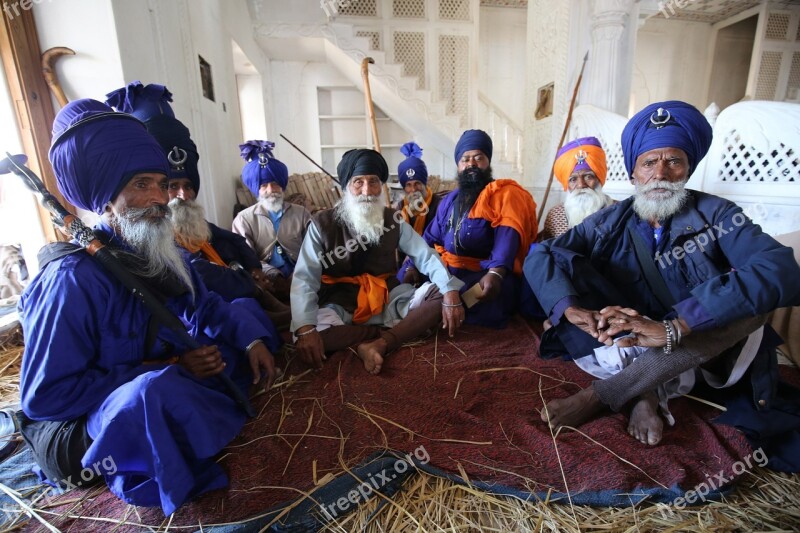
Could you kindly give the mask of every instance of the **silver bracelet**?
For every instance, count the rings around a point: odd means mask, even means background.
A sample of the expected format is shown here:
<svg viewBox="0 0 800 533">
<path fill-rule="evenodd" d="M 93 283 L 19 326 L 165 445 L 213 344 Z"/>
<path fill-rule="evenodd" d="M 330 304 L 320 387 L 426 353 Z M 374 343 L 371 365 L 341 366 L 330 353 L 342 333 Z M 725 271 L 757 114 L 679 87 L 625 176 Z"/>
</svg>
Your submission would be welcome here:
<svg viewBox="0 0 800 533">
<path fill-rule="evenodd" d="M 488 273 L 493 274 L 497 276 L 502 280 L 504 279 L 504 276 L 498 272 L 490 269 L 489 268 Z"/>
<path fill-rule="evenodd" d="M 679 320 L 677 319 L 673 319 L 672 322 L 673 326 L 673 330 L 675 333 L 677 338 L 675 343 L 676 345 L 680 345 L 682 340 L 682 333 Z"/>
<path fill-rule="evenodd" d="M 449 307 L 453 308 L 454 307 L 459 307 L 463 306 L 463 303 L 460 302 L 456 304 L 448 304 L 443 302 L 442 305 L 444 307 Z"/>
<path fill-rule="evenodd" d="M 666 344 L 663 348 L 663 352 L 668 355 L 672 353 L 673 340 L 674 336 L 672 325 L 668 320 L 665 320 L 662 322 L 665 328 L 666 336 Z"/>
<path fill-rule="evenodd" d="M 259 338 L 253 341 L 246 347 L 245 351 L 245 355 L 249 355 L 250 351 L 256 346 L 259 344 L 264 344 L 263 340 Z"/>
<path fill-rule="evenodd" d="M 315 326 L 314 328 L 313 328 L 301 333 L 297 332 L 295 332 L 294 336 L 298 338 L 300 337 L 311 334 L 312 332 L 316 332 L 317 330 Z"/>
</svg>

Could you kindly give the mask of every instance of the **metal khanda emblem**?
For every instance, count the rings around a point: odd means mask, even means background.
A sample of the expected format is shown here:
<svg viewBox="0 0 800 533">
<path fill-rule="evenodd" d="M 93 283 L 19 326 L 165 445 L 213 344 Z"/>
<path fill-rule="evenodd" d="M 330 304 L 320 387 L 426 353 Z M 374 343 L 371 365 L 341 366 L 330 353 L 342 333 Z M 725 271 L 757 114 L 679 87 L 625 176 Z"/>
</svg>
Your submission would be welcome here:
<svg viewBox="0 0 800 533">
<path fill-rule="evenodd" d="M 415 176 L 415 172 L 414 169 L 409 168 L 405 173 L 408 178 L 412 178 Z"/>
<path fill-rule="evenodd" d="M 650 122 L 658 129 L 659 129 L 667 125 L 671 118 L 669 111 L 663 108 L 659 107 L 655 112 L 651 114 L 650 118 Z"/>
<path fill-rule="evenodd" d="M 583 164 L 586 160 L 588 156 L 587 152 L 584 150 L 580 150 L 575 154 L 575 158 L 577 162 L 577 164 Z"/>
<path fill-rule="evenodd" d="M 167 157 L 172 169 L 177 171 L 185 169 L 185 164 L 188 159 L 188 153 L 184 150 L 178 147 L 179 146 L 174 146 L 172 150 L 168 153 Z"/>
<path fill-rule="evenodd" d="M 268 164 L 268 158 L 266 154 L 262 152 L 258 154 L 258 158 L 260 167 L 262 168 L 266 168 Z"/>
</svg>

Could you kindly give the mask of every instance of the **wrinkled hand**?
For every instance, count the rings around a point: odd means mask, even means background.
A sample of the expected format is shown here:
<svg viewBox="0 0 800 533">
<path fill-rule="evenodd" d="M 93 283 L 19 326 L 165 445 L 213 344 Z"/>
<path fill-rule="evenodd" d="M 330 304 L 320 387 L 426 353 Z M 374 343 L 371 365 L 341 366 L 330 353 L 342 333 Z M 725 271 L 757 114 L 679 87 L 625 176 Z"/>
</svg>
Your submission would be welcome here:
<svg viewBox="0 0 800 533">
<path fill-rule="evenodd" d="M 253 280 L 259 289 L 265 292 L 272 292 L 274 289 L 273 285 L 267 276 L 263 272 L 260 268 L 253 268 L 250 272 Z"/>
<path fill-rule="evenodd" d="M 179 358 L 178 363 L 185 368 L 197 378 L 207 378 L 222 372 L 225 366 L 221 353 L 215 345 L 205 346 L 183 353 Z"/>
<path fill-rule="evenodd" d="M 295 344 L 297 353 L 302 361 L 311 366 L 317 369 L 321 369 L 324 361 L 326 360 L 322 339 L 318 331 L 315 330 L 314 332 L 298 337 Z"/>
<path fill-rule="evenodd" d="M 634 309 L 617 306 L 609 306 L 600 311 L 602 325 L 606 327 L 597 340 L 611 346 L 613 342 L 613 336 L 623 332 L 630 332 L 636 335 L 627 337 L 616 340 L 618 345 L 624 347 L 636 346 L 651 347 L 662 347 L 666 345 L 666 330 L 662 322 L 653 320 L 641 315 Z"/>
<path fill-rule="evenodd" d="M 601 316 L 599 312 L 576 306 L 571 306 L 564 311 L 564 316 L 569 322 L 590 335 L 595 338 L 599 337 L 600 320 Z"/>
<path fill-rule="evenodd" d="M 479 300 L 485 300 L 489 301 L 494 299 L 499 296 L 502 288 L 502 278 L 498 275 L 487 272 L 480 280 L 479 283 L 482 290 L 482 294 L 475 296 Z"/>
<path fill-rule="evenodd" d="M 406 270 L 403 277 L 403 283 L 411 284 L 416 287 L 420 284 L 421 280 L 421 276 L 418 270 L 413 266 L 409 266 Z"/>
<path fill-rule="evenodd" d="M 277 376 L 273 355 L 270 353 L 265 344 L 259 343 L 251 348 L 248 357 L 253 377 L 253 385 L 259 384 L 262 380 L 261 370 L 264 371 L 265 384 L 263 389 L 267 390 L 271 388 Z"/>
<path fill-rule="evenodd" d="M 448 305 L 442 305 L 442 315 L 443 329 L 447 329 L 449 337 L 453 337 L 454 333 L 463 323 L 465 316 L 465 311 L 458 292 L 454 290 L 444 294 L 443 299 L 443 303 Z M 452 308 L 451 305 L 461 304 Z"/>
</svg>

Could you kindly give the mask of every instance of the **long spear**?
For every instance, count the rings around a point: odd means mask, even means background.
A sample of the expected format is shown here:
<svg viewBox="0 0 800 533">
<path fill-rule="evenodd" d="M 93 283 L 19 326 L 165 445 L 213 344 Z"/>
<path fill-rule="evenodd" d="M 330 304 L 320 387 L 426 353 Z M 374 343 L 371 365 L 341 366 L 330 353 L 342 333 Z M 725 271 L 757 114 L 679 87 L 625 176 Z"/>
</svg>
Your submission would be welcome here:
<svg viewBox="0 0 800 533">
<path fill-rule="evenodd" d="M 362 60 L 361 67 L 362 78 L 364 85 L 365 103 L 370 121 L 375 150 L 380 153 L 381 149 L 378 132 L 375 112 L 370 89 L 368 64 L 375 62 L 372 57 L 366 57 Z M 391 206 L 391 201 L 389 191 L 388 184 L 384 183 L 384 189 L 385 199 L 387 206 Z"/>
<path fill-rule="evenodd" d="M 587 51 L 583 59 L 581 70 L 576 82 L 566 120 L 556 152 L 553 163 L 551 167 L 549 178 L 543 199 L 541 203 L 537 219 L 541 225 L 542 218 L 554 177 L 554 168 L 557 157 L 558 150 L 562 147 L 571 122 L 572 115 L 588 57 L 589 52 Z"/>
<path fill-rule="evenodd" d="M 42 205 L 52 213 L 57 224 L 61 226 L 120 282 L 151 312 L 160 323 L 179 335 L 191 349 L 199 349 L 201 345 L 186 330 L 181 320 L 156 298 L 149 288 L 124 267 L 106 246 L 98 239 L 93 230 L 84 225 L 80 218 L 68 212 L 46 188 L 39 177 L 24 165 L 28 158 L 24 154 L 13 155 L 6 153 L 7 158 L 0 162 L 0 175 L 12 172 L 22 178 L 26 186 L 40 195 Z M 249 417 L 254 417 L 255 413 L 246 396 L 226 373 L 217 374 L 230 395 Z"/>
<path fill-rule="evenodd" d="M 339 184 L 335 177 L 315 161 L 302 150 L 286 137 L 282 134 L 278 135 L 287 142 L 308 160 L 330 178 L 336 185 L 340 185 Z"/>
</svg>

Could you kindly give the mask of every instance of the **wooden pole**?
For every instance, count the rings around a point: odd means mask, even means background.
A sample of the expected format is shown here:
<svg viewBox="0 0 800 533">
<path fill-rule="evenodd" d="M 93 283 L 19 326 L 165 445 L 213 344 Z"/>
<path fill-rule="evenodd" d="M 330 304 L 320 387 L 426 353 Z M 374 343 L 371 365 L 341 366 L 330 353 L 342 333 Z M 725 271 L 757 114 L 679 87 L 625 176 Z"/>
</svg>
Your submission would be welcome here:
<svg viewBox="0 0 800 533">
<path fill-rule="evenodd" d="M 368 65 L 375 62 L 371 57 L 366 57 L 362 60 L 361 67 L 362 79 L 364 84 L 365 104 L 367 110 L 367 114 L 370 121 L 374 145 L 374 149 L 380 154 L 381 150 L 374 108 L 369 81 L 369 74 Z M 391 201 L 389 192 L 388 183 L 384 183 L 384 193 L 387 206 L 391 206 Z"/>
<path fill-rule="evenodd" d="M 545 208 L 554 177 L 554 167 L 558 151 L 563 146 L 567 132 L 571 122 L 572 115 L 584 72 L 588 57 L 588 50 L 583 59 L 583 63 L 578 77 L 576 82 L 567 116 L 560 140 L 556 149 L 556 155 L 551 166 L 549 178 L 542 203 L 541 203 L 537 219 L 538 223 L 542 225 L 543 216 L 543 212 Z"/>
<path fill-rule="evenodd" d="M 61 107 L 67 106 L 68 100 L 62 88 L 55 68 L 55 64 L 61 56 L 68 55 L 76 55 L 72 49 L 65 47 L 53 47 L 42 53 L 42 72 L 45 80 L 48 86 Z"/>
</svg>

